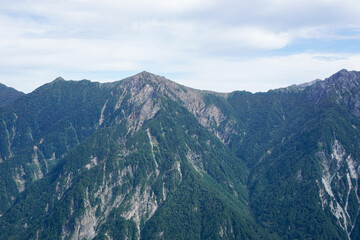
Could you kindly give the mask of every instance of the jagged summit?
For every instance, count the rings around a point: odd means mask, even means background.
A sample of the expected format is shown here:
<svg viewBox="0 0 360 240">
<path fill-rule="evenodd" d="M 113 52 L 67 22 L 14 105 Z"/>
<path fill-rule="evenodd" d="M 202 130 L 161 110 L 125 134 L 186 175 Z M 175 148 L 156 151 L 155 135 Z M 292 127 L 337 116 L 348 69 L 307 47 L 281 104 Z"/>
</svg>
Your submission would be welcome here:
<svg viewBox="0 0 360 240">
<path fill-rule="evenodd" d="M 275 89 L 275 91 L 281 91 L 279 92 L 290 91 L 301 91 L 305 89 L 310 86 L 311 86 L 318 91 L 323 91 L 324 89 L 339 88 L 344 88 L 348 89 L 353 87 L 355 83 L 357 86 L 360 81 L 360 72 L 356 71 L 349 71 L 346 69 L 341 69 L 341 70 L 332 75 L 324 80 L 318 79 L 316 79 L 312 81 L 299 84 L 294 84 L 284 88 Z"/>
<path fill-rule="evenodd" d="M 146 71 L 142 71 L 142 72 L 136 74 L 130 77 L 120 80 L 120 82 L 125 81 L 125 82 L 134 81 L 138 83 L 146 83 L 144 82 L 151 83 L 155 83 L 168 82 L 172 82 L 164 77 L 164 76 L 157 75 Z"/>
<path fill-rule="evenodd" d="M 326 89 L 326 91 L 334 91 L 332 90 L 341 91 L 347 91 L 359 86 L 360 82 L 360 72 L 358 71 L 349 71 L 345 69 L 342 69 L 328 78 L 315 84 L 315 88 L 319 88 Z"/>
<path fill-rule="evenodd" d="M 322 99 L 335 99 L 337 103 L 347 106 L 356 116 L 360 117 L 360 108 L 359 110 L 360 102 L 360 72 L 356 71 L 350 71 L 343 69 L 322 81 L 320 81 L 313 85 L 309 90 L 308 98 L 315 102 L 318 102 Z"/>
<path fill-rule="evenodd" d="M 53 82 L 60 81 L 64 81 L 66 80 L 62 77 L 61 76 L 57 77 L 57 78 L 53 80 Z"/>
<path fill-rule="evenodd" d="M 343 87 L 352 87 L 351 85 L 355 84 L 358 85 L 360 81 L 360 72 L 356 71 L 349 71 L 345 69 L 343 69 L 338 72 L 334 74 L 328 78 L 324 80 L 324 83 L 328 85 L 336 84 L 340 84 Z"/>
<path fill-rule="evenodd" d="M 134 75 L 134 77 L 141 77 L 143 78 L 150 79 L 148 78 L 153 79 L 161 76 L 154 74 L 150 72 L 144 71 L 143 71 L 139 73 Z"/>
</svg>

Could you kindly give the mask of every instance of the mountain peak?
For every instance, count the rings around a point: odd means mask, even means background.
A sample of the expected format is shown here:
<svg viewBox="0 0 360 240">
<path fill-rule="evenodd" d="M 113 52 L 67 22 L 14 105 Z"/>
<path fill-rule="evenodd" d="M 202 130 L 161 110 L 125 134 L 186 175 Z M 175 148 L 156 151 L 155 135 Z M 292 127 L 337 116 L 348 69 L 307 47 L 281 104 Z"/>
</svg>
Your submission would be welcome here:
<svg viewBox="0 0 360 240">
<path fill-rule="evenodd" d="M 159 79 L 160 78 L 165 78 L 160 76 L 146 71 L 143 71 L 133 76 L 132 78 L 141 79 L 149 80 L 151 81 L 155 81 Z"/>
<path fill-rule="evenodd" d="M 345 69 L 341 69 L 341 70 L 331 76 L 330 79 L 331 77 L 338 78 L 344 77 L 346 78 L 347 76 L 348 78 L 351 72 L 349 72 L 349 71 Z"/>
<path fill-rule="evenodd" d="M 354 71 L 349 71 L 345 69 L 342 69 L 325 80 L 325 82 L 331 82 L 329 83 L 335 82 L 333 81 L 340 82 L 358 80 L 360 79 L 360 72 Z"/>
<path fill-rule="evenodd" d="M 359 89 L 360 87 L 360 72 L 356 71 L 349 71 L 345 69 L 343 69 L 321 82 L 322 88 L 327 89 L 326 92 L 333 91 L 338 91 L 339 93 L 343 93 L 347 91 L 351 91 L 351 89 Z"/>
<path fill-rule="evenodd" d="M 313 85 L 314 86 L 311 90 L 309 97 L 317 102 L 324 96 L 326 96 L 336 100 L 338 102 L 348 106 L 352 110 L 356 116 L 360 116 L 360 112 L 356 106 L 359 106 L 360 88 L 360 72 L 356 71 L 349 71 L 345 69 L 342 69 L 328 78 L 327 77 L 324 81 L 320 81 Z"/>
<path fill-rule="evenodd" d="M 60 76 L 58 77 L 57 78 L 53 80 L 53 82 L 60 81 L 65 81 L 65 79 Z"/>
<path fill-rule="evenodd" d="M 347 73 L 350 72 L 346 69 L 342 69 L 337 73 Z"/>
<path fill-rule="evenodd" d="M 121 81 L 120 80 L 120 85 L 124 85 L 122 84 L 128 85 L 133 87 L 136 86 L 142 86 L 147 84 L 154 85 L 166 85 L 170 83 L 171 81 L 162 76 L 157 75 L 146 71 L 142 71 L 142 72 L 136 74 Z"/>
<path fill-rule="evenodd" d="M 156 75 L 152 73 L 147 71 L 143 71 L 137 74 L 148 75 Z"/>
</svg>

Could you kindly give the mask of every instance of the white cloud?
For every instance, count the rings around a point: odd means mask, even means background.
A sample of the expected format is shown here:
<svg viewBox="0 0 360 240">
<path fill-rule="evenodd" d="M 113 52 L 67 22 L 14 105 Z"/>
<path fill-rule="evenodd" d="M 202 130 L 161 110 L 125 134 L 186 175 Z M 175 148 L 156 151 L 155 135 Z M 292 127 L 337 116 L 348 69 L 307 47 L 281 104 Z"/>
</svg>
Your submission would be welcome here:
<svg viewBox="0 0 360 240">
<path fill-rule="evenodd" d="M 242 28 L 235 28 L 223 30 L 219 29 L 218 36 L 220 36 L 220 40 L 237 43 L 239 47 L 239 44 L 243 48 L 251 48 L 269 50 L 282 48 L 286 46 L 290 40 L 288 34 L 282 33 L 278 34 L 261 29 L 254 28 L 248 27 L 244 27 Z"/>
<path fill-rule="evenodd" d="M 282 87 L 286 87 L 293 84 L 298 84 L 314 80 L 318 78 L 323 79 L 338 71 L 343 68 L 351 70 L 359 70 L 360 54 L 351 55 L 347 54 L 339 54 L 337 57 L 332 54 L 323 54 L 321 58 L 332 58 L 332 61 L 325 61 L 321 59 L 315 54 L 293 54 L 295 55 L 276 57 L 262 57 L 240 62 L 221 59 L 202 59 L 197 61 L 192 64 L 193 68 L 187 69 L 191 74 L 188 76 L 175 79 L 185 85 L 191 86 L 195 88 L 214 90 L 222 92 L 230 92 L 236 90 L 246 90 L 254 92 L 261 91 L 265 91 Z M 186 70 L 180 67 L 180 71 Z"/>
<path fill-rule="evenodd" d="M 345 67 L 356 69 L 357 53 L 341 53 L 341 47 L 334 52 L 328 51 L 322 52 L 312 48 L 312 53 L 299 54 L 290 51 L 279 57 L 271 55 L 271 51 L 282 49 L 305 39 L 315 39 L 325 41 L 360 38 L 360 2 L 356 0 L 325 0 L 313 1 L 257 0 L 251 1 L 221 0 L 142 0 L 126 1 L 106 0 L 102 1 L 88 0 L 66 0 L 58 1 L 48 0 L 18 1 L 0 0 L 0 81 L 25 91 L 30 91 L 36 86 L 49 81 L 59 75 L 70 78 L 95 78 L 94 72 L 113 72 L 126 74 L 143 70 L 180 76 L 191 86 L 226 91 L 233 89 L 263 90 L 276 87 L 289 85 L 298 81 L 327 76 L 333 72 Z M 119 79 L 126 76 L 113 75 L 112 79 Z"/>
<path fill-rule="evenodd" d="M 294 55 L 278 57 L 261 57 L 244 61 L 237 61 L 226 59 L 203 58 L 199 59 L 194 59 L 189 63 L 170 63 L 163 65 L 155 63 L 151 66 L 151 71 L 157 74 L 163 75 L 175 81 L 190 87 L 207 90 L 212 90 L 222 92 L 230 92 L 236 90 L 245 90 L 255 92 L 278 88 L 310 81 L 318 78 L 323 79 L 343 68 L 354 70 L 358 69 L 360 60 L 360 54 L 351 55 L 347 54 L 340 54 L 336 56 L 332 54 L 325 54 L 321 55 L 313 54 L 294 54 Z M 4 83 L 19 89 L 28 90 L 32 90 L 35 86 L 39 86 L 61 75 L 67 79 L 82 79 L 86 77 L 93 80 L 99 80 L 97 73 L 82 71 L 66 73 L 55 68 L 47 68 L 51 71 L 36 68 L 20 70 L 20 76 L 14 76 L 13 72 L 7 73 L 2 73 L 0 77 L 9 80 Z M 115 63 L 113 67 L 120 70 L 117 77 L 101 78 L 101 82 L 118 80 L 130 76 L 129 71 L 134 74 L 140 71 L 136 66 L 122 66 Z M 331 58 L 331 62 L 326 60 Z"/>
</svg>

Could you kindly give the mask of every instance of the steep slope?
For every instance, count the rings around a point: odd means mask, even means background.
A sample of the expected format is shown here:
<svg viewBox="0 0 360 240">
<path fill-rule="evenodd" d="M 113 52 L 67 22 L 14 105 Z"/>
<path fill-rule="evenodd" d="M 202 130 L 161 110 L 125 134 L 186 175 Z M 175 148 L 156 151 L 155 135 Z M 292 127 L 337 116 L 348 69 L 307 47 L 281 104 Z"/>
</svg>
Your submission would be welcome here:
<svg viewBox="0 0 360 240">
<path fill-rule="evenodd" d="M 304 118 L 299 118 L 307 121 L 297 121 L 287 125 L 287 132 L 281 132 L 283 137 L 278 142 L 274 141 L 272 146 L 253 170 L 249 182 L 249 186 L 251 193 L 251 206 L 257 219 L 272 229 L 276 229 L 279 234 L 289 239 L 299 238 L 304 239 L 308 238 L 327 239 L 342 239 L 346 238 L 336 221 L 330 215 L 326 216 L 326 212 L 322 205 L 321 195 L 324 183 L 326 188 L 328 184 L 322 181 L 323 173 L 328 168 L 318 156 L 332 156 L 332 146 L 335 136 L 340 137 L 340 133 L 347 132 L 340 140 L 351 141 L 349 134 L 353 132 L 349 127 L 346 116 L 336 119 L 338 112 L 326 108 L 321 110 L 317 109 L 311 114 L 310 110 L 305 112 Z M 359 204 L 357 203 L 352 207 L 359 208 Z"/>
<path fill-rule="evenodd" d="M 128 134 L 133 123 L 123 119 L 115 126 L 102 129 L 68 153 L 49 174 L 21 194 L 15 204 L 1 219 L 2 230 L 0 238 L 55 239 L 67 238 L 71 239 L 114 238 L 135 238 L 150 239 L 159 238 L 172 239 L 177 238 L 184 239 L 189 237 L 194 239 L 226 237 L 230 239 L 247 238 L 261 238 L 265 233 L 249 216 L 246 205 L 247 193 L 243 183 L 247 174 L 243 164 L 214 136 L 198 123 L 196 119 L 182 106 L 168 98 L 162 97 L 158 99 L 160 106 L 156 115 L 133 134 Z M 179 232 L 179 226 L 183 226 Z"/>
<path fill-rule="evenodd" d="M 208 112 L 202 98 L 202 93 L 174 83 L 162 77 L 153 75 L 145 71 L 130 78 L 117 82 L 105 84 L 94 83 L 85 80 L 77 82 L 64 80 L 59 78 L 27 95 L 9 107 L 0 110 L 0 158 L 0 171 L 4 173 L 0 181 L 0 215 L 11 205 L 18 193 L 23 191 L 29 183 L 43 177 L 60 158 L 66 155 L 69 150 L 76 146 L 100 128 L 117 124 L 123 119 L 127 119 L 129 124 L 127 133 L 131 134 L 139 130 L 145 121 L 152 118 L 159 109 L 158 96 L 166 96 L 175 101 L 180 102 L 192 112 L 197 114 L 203 125 L 209 125 L 208 122 L 217 121 L 219 110 L 211 106 Z"/>
<path fill-rule="evenodd" d="M 86 81 L 65 81 L 60 78 L 42 87 L 0 110 L 0 155 L 2 159 L 0 185 L 1 202 L 0 207 L 0 239 L 168 239 L 359 239 L 360 191 L 358 187 L 360 170 L 360 124 L 359 115 L 360 73 L 343 70 L 325 80 L 262 93 L 235 92 L 227 94 L 196 90 L 175 83 L 165 78 L 144 72 L 117 82 L 103 84 Z"/>
<path fill-rule="evenodd" d="M 360 237 L 359 233 L 360 193 L 358 188 L 359 182 L 358 176 L 360 172 L 359 137 L 360 137 L 359 126 L 359 112 L 360 72 L 342 70 L 323 82 L 316 85 L 311 91 L 310 95 L 312 100 L 316 100 L 320 106 L 326 105 L 327 115 L 323 122 L 324 133 L 327 129 L 327 134 L 322 138 L 320 150 L 316 154 L 322 166 L 322 174 L 321 183 L 318 183 L 322 208 L 330 215 L 335 217 L 337 225 L 341 227 L 346 233 L 349 239 L 357 239 Z"/>
<path fill-rule="evenodd" d="M 26 95 L 25 94 L 21 92 L 16 90 L 13 88 L 8 87 L 3 84 L 0 83 L 0 107 L 6 106 L 8 104 L 14 101 L 18 98 L 24 95 Z"/>
<path fill-rule="evenodd" d="M 359 158 L 358 144 L 359 140 L 359 120 L 354 114 L 354 104 L 346 104 L 356 101 L 356 95 L 359 90 L 355 89 L 360 81 L 357 73 L 349 73 L 344 70 L 323 81 L 318 82 L 304 89 L 277 90 L 248 96 L 246 99 L 249 103 L 236 108 L 249 120 L 247 134 L 241 141 L 230 142 L 230 146 L 247 162 L 251 172 L 248 184 L 250 195 L 250 206 L 256 220 L 269 230 L 274 231 L 285 239 L 306 239 L 310 238 L 323 239 L 358 239 L 356 221 L 360 207 L 358 186 Z M 234 104 L 244 97 L 242 93 L 235 93 L 230 100 Z M 347 92 L 353 92 L 354 99 L 344 97 Z M 348 90 L 343 86 L 351 86 Z"/>
<path fill-rule="evenodd" d="M 98 122 L 102 105 L 102 97 L 107 90 L 100 87 L 99 83 L 92 83 L 89 81 L 71 82 L 67 82 L 59 78 L 51 83 L 47 84 L 22 98 L 10 105 L 0 110 L 0 170 L 2 174 L 0 181 L 0 214 L 9 207 L 16 197 L 18 193 L 24 191 L 28 184 L 35 180 L 40 179 L 50 170 L 52 165 L 55 165 L 58 159 L 65 155 L 71 149 L 93 133 L 98 127 Z"/>
</svg>

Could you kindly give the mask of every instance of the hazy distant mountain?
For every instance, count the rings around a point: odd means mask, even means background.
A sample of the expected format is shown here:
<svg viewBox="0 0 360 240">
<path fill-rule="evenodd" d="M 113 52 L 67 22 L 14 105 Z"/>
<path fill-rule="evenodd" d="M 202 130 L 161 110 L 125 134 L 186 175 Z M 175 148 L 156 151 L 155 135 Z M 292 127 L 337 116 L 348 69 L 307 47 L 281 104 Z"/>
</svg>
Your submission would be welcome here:
<svg viewBox="0 0 360 240">
<path fill-rule="evenodd" d="M 0 107 L 2 107 L 12 102 L 18 98 L 24 95 L 26 95 L 25 94 L 14 89 L 6 86 L 0 83 Z"/>
<path fill-rule="evenodd" d="M 360 165 L 360 125 L 359 96 L 360 73 L 343 70 L 325 80 L 264 93 L 234 92 L 227 94 L 196 90 L 175 83 L 163 77 L 144 72 L 117 82 L 103 84 L 87 81 L 66 81 L 59 78 L 22 97 L 8 107 L 0 109 L 0 230 L 0 239 L 360 239 L 360 201 L 359 183 Z"/>
</svg>

